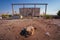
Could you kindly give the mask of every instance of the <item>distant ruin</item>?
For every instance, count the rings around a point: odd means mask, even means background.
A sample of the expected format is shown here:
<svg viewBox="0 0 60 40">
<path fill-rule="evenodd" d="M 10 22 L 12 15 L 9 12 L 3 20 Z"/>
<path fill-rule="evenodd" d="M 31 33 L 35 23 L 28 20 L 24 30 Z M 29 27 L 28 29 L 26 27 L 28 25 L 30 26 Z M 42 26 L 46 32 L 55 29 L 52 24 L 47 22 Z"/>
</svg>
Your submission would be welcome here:
<svg viewBox="0 0 60 40">
<path fill-rule="evenodd" d="M 40 8 L 36 7 L 36 5 L 42 5 L 43 6 L 44 4 L 44 12 L 46 16 L 47 9 L 47 5 L 49 4 L 45 3 L 21 3 L 15 4 L 17 3 L 13 4 L 12 5 L 12 13 L 14 16 L 14 5 L 18 6 L 16 5 L 22 5 L 22 8 L 19 8 L 19 12 L 20 16 L 23 15 L 21 16 L 28 17 L 28 16 L 35 17 L 39 17 L 40 15 L 40 10 L 41 12 Z M 35 7 L 31 8 L 26 8 L 24 7 L 28 5 L 33 5 Z"/>
<path fill-rule="evenodd" d="M 19 8 L 20 15 L 21 15 L 25 17 L 32 16 L 32 17 L 39 16 L 40 12 L 40 8 Z"/>
</svg>

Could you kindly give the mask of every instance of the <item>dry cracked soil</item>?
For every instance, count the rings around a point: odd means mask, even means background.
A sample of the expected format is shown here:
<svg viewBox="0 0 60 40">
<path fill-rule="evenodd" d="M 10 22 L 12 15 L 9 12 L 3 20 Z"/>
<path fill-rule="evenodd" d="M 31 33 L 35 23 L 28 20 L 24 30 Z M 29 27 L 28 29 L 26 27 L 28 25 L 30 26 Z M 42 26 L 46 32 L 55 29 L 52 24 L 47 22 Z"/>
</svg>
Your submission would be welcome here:
<svg viewBox="0 0 60 40">
<path fill-rule="evenodd" d="M 60 19 L 46 19 L 40 18 L 36 18 L 34 19 L 20 19 L 6 20 L 0 20 L 0 40 L 60 40 Z M 26 26 L 31 26 L 36 27 L 36 29 L 34 35 L 30 36 L 26 38 L 25 37 L 20 35 L 21 30 L 25 27 L 28 27 Z"/>
</svg>

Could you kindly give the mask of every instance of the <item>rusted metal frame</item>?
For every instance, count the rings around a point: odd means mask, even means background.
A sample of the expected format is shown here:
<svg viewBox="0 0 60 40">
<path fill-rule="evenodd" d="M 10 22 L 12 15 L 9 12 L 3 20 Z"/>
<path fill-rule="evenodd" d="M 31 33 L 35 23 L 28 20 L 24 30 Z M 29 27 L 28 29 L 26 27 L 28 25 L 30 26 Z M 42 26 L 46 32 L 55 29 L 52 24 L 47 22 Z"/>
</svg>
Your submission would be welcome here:
<svg viewBox="0 0 60 40">
<path fill-rule="evenodd" d="M 23 8 L 25 8 L 25 5 L 34 5 L 34 9 L 36 6 L 37 5 L 45 5 L 45 16 L 47 11 L 47 5 L 49 4 L 43 3 L 21 3 L 19 4 L 12 4 L 12 13 L 14 16 L 14 10 L 13 6 L 16 5 L 23 5 Z M 33 14 L 34 16 L 34 13 Z"/>
<path fill-rule="evenodd" d="M 11 4 L 14 5 L 49 5 L 46 3 L 18 3 L 16 4 Z"/>
</svg>

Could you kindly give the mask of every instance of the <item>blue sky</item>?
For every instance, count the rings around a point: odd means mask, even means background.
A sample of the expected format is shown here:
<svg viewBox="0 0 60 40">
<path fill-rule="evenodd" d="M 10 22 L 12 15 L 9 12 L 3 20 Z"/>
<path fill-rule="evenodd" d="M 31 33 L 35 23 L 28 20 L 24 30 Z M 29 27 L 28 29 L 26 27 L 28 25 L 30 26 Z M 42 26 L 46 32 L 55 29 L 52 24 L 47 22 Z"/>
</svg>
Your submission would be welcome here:
<svg viewBox="0 0 60 40">
<path fill-rule="evenodd" d="M 11 4 L 14 3 L 48 3 L 47 14 L 56 15 L 57 11 L 60 10 L 60 6 L 59 3 L 60 5 L 60 0 L 0 0 L 0 14 L 3 13 L 7 13 L 7 12 L 11 13 L 12 11 Z M 44 6 L 41 6 L 41 12 L 42 14 L 44 11 Z M 17 6 L 14 7 L 14 8 L 17 12 L 19 10 Z M 36 6 L 39 7 L 40 7 L 40 6 Z"/>
</svg>

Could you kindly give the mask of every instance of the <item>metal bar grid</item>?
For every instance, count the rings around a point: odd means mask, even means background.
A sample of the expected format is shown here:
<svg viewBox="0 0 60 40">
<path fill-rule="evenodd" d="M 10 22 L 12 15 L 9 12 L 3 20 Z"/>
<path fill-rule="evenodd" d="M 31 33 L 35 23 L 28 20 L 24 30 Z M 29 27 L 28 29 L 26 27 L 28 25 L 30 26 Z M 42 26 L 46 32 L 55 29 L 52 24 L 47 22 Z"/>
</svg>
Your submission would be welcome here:
<svg viewBox="0 0 60 40">
<path fill-rule="evenodd" d="M 18 3 L 16 4 L 17 3 L 11 5 L 49 5 L 46 3 Z"/>
<path fill-rule="evenodd" d="M 36 5 L 45 5 L 45 16 L 47 11 L 47 5 L 49 4 L 45 3 L 14 3 L 16 4 L 12 4 L 12 13 L 14 16 L 14 10 L 13 6 L 16 5 L 23 5 L 23 9 L 25 6 L 26 5 L 34 5 L 34 8 L 36 8 Z M 34 14 L 33 13 L 33 15 L 34 15 Z"/>
</svg>

